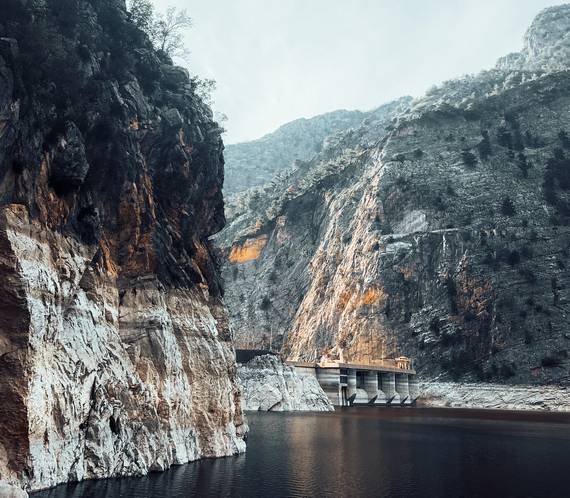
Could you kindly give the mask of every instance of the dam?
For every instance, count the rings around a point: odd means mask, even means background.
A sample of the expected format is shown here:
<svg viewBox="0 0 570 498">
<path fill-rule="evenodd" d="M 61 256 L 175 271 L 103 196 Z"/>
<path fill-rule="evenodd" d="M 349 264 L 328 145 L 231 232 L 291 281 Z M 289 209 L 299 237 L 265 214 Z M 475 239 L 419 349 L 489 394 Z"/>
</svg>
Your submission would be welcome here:
<svg viewBox="0 0 570 498">
<path fill-rule="evenodd" d="M 419 383 L 411 361 L 407 358 L 401 357 L 394 360 L 380 360 L 365 364 L 347 363 L 336 361 L 324 361 L 316 363 L 286 361 L 285 363 L 294 368 L 299 376 L 314 376 L 331 402 L 335 406 L 373 405 L 380 406 L 409 406 L 414 404 L 419 396 Z"/>
</svg>

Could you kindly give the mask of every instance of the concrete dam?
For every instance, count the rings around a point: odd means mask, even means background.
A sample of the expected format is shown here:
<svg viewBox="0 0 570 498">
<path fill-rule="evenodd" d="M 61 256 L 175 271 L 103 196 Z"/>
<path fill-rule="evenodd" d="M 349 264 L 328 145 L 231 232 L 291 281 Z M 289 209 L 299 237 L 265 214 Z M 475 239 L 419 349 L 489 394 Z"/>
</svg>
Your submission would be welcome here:
<svg viewBox="0 0 570 498">
<path fill-rule="evenodd" d="M 414 404 L 420 396 L 418 379 L 411 360 L 405 356 L 394 359 L 374 360 L 366 364 L 348 363 L 340 361 L 300 362 L 287 360 L 283 362 L 294 369 L 298 376 L 310 376 L 315 378 L 329 399 L 333 406 L 409 406 Z M 276 353 L 268 350 L 255 350 L 237 349 L 236 354 L 236 360 L 238 364 L 245 364 L 257 356 L 269 355 L 280 356 Z"/>
<path fill-rule="evenodd" d="M 335 406 L 371 405 L 384 406 L 406 406 L 413 405 L 419 397 L 419 384 L 416 374 L 409 359 L 402 357 L 395 360 L 382 360 L 368 364 L 358 364 L 327 361 L 317 363 L 295 362 L 289 361 L 285 362 L 296 369 L 297 375 L 315 376 L 321 386 L 331 402 Z"/>
</svg>

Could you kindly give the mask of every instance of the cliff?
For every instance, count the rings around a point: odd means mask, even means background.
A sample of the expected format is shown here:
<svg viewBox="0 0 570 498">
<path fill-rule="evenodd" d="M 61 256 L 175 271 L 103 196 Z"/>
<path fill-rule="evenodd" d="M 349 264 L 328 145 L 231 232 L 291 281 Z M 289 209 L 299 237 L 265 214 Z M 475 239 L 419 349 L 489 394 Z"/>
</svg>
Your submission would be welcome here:
<svg viewBox="0 0 570 498">
<path fill-rule="evenodd" d="M 570 11 L 567 5 L 546 10 L 537 17 L 525 38 L 524 64 L 515 67 L 502 60 L 494 69 L 439 85 L 409 105 L 391 107 L 391 114 L 330 138 L 327 148 L 297 167 L 289 175 L 259 191 L 257 196 L 229 210 L 231 224 L 216 238 L 228 258 L 224 270 L 231 321 L 242 346 L 282 345 L 282 352 L 293 359 L 315 360 L 324 354 L 351 362 L 404 354 L 413 358 L 418 372 L 424 379 L 463 380 L 529 385 L 568 383 L 570 365 L 567 326 L 569 273 L 568 168 L 570 149 L 570 87 L 568 83 L 568 55 L 558 42 L 567 38 L 570 26 Z M 547 54 L 556 53 L 556 64 L 544 64 Z"/>
<path fill-rule="evenodd" d="M 141 474 L 204 457 L 225 456 L 245 450 L 243 421 L 237 384 L 235 359 L 215 261 L 208 237 L 223 227 L 223 144 L 209 108 L 195 94 L 196 82 L 163 53 L 155 52 L 145 35 L 129 22 L 123 0 L 48 0 L 44 1 L 8 0 L 0 4 L 0 209 L 0 479 L 34 490 L 68 481 Z"/>
<path fill-rule="evenodd" d="M 334 411 L 334 408 L 319 384 L 315 376 L 306 376 L 300 375 L 291 367 L 284 364 L 278 356 L 272 355 L 258 356 L 243 364 L 238 364 L 238 377 L 242 393 L 242 406 L 244 410 L 253 411 Z"/>
</svg>

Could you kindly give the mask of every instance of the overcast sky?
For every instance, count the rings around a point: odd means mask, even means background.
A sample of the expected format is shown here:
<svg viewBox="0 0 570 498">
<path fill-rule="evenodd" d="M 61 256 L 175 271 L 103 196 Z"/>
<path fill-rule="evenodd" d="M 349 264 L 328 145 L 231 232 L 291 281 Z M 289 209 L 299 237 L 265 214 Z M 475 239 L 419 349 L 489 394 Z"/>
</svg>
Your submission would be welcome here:
<svg viewBox="0 0 570 498">
<path fill-rule="evenodd" d="M 493 66 L 498 57 L 520 49 L 524 32 L 536 14 L 543 8 L 566 2 L 551 0 L 154 0 L 158 7 L 174 6 L 187 9 L 195 24 L 186 37 L 191 54 L 187 66 L 193 74 L 217 80 L 214 109 L 228 115 L 226 143 L 233 143 L 257 138 L 294 119 L 308 117 L 341 108 L 368 110 L 392 99 L 408 94 L 414 96 L 422 95 L 429 87 L 442 81 Z"/>
</svg>

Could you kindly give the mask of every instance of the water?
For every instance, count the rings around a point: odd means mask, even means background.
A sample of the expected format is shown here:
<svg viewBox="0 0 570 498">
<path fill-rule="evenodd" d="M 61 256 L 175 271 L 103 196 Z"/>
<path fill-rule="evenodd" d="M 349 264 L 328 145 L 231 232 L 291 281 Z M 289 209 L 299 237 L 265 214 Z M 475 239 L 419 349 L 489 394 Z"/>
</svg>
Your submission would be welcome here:
<svg viewBox="0 0 570 498">
<path fill-rule="evenodd" d="M 434 409 L 398 409 L 350 408 L 331 414 L 252 414 L 248 416 L 251 429 L 247 454 L 232 458 L 201 461 L 142 478 L 129 478 L 68 485 L 34 495 L 34 498 L 120 498 L 257 497 L 373 497 L 440 498 L 479 497 L 537 497 L 570 498 L 570 416 L 564 415 Z"/>
</svg>

